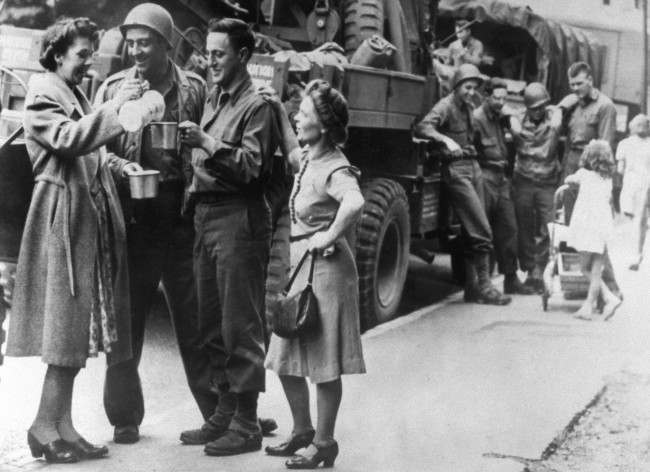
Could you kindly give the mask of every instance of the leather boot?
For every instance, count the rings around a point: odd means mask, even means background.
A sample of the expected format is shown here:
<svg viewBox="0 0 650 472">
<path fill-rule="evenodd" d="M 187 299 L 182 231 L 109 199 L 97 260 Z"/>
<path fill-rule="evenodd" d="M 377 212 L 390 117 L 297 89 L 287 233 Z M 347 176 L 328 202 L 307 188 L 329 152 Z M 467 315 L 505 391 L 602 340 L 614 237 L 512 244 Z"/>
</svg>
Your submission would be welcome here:
<svg viewBox="0 0 650 472">
<path fill-rule="evenodd" d="M 510 294 L 531 295 L 536 293 L 536 290 L 534 288 L 524 284 L 520 281 L 516 273 L 509 274 L 504 274 L 504 281 L 503 285 L 505 294 Z"/>
<path fill-rule="evenodd" d="M 511 301 L 511 297 L 504 295 L 491 284 L 490 271 L 489 254 L 485 253 L 486 254 L 477 254 L 475 257 L 475 266 L 478 282 L 478 297 L 475 302 L 480 304 L 503 305 L 508 305 Z"/>
<path fill-rule="evenodd" d="M 464 263 L 465 261 L 465 280 L 464 297 L 464 301 L 469 303 L 476 302 L 479 294 L 477 278 L 474 262 L 472 259 L 466 257 Z"/>
</svg>

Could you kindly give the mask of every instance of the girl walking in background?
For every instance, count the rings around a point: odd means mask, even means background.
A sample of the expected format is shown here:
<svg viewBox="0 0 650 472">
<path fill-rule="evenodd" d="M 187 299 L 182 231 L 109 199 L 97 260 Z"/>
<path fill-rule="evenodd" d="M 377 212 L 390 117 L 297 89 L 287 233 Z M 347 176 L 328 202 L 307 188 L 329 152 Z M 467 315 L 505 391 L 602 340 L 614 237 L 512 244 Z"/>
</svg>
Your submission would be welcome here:
<svg viewBox="0 0 650 472">
<path fill-rule="evenodd" d="M 581 169 L 565 178 L 565 183 L 572 185 L 579 185 L 579 191 L 569 226 L 568 244 L 580 252 L 582 271 L 590 280 L 587 298 L 575 316 L 584 319 L 592 319 L 596 313 L 596 304 L 600 292 L 605 303 L 603 310 L 604 318 L 610 317 L 622 301 L 609 290 L 602 280 L 603 263 L 607 248 L 607 244 L 613 229 L 613 218 L 611 206 L 612 176 L 615 170 L 615 165 L 611 149 L 607 141 L 601 140 L 592 140 L 585 149 L 580 160 Z"/>
<path fill-rule="evenodd" d="M 643 250 L 647 229 L 647 216 L 648 194 L 650 186 L 650 120 L 646 115 L 640 114 L 632 119 L 629 124 L 630 136 L 619 143 L 616 154 L 618 173 L 623 175 L 623 185 L 620 198 L 621 212 L 631 219 L 633 240 L 637 250 L 635 255 L 629 266 L 629 270 L 638 270 L 643 258 Z"/>
</svg>

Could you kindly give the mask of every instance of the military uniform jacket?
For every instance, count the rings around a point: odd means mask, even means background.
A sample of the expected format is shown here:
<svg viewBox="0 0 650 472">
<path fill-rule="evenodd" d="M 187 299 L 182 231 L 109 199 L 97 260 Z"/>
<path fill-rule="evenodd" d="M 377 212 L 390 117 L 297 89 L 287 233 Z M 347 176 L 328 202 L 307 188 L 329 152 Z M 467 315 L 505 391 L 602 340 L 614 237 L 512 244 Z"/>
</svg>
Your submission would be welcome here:
<svg viewBox="0 0 650 472">
<path fill-rule="evenodd" d="M 172 63 L 173 80 L 177 86 L 178 122 L 189 120 L 195 123 L 200 123 L 206 96 L 206 85 L 204 80 L 195 73 L 184 71 Z M 108 145 L 108 149 L 121 157 L 130 161 L 141 163 L 143 134 L 143 129 L 136 132 L 128 132 L 111 141 Z M 136 78 L 136 68 L 132 67 L 111 76 L 98 89 L 95 100 L 96 106 L 113 98 L 124 80 Z M 182 145 L 180 153 L 184 188 L 188 188 L 192 178 L 191 155 L 191 148 Z M 122 199 L 127 221 L 129 216 L 128 199 Z"/>
</svg>

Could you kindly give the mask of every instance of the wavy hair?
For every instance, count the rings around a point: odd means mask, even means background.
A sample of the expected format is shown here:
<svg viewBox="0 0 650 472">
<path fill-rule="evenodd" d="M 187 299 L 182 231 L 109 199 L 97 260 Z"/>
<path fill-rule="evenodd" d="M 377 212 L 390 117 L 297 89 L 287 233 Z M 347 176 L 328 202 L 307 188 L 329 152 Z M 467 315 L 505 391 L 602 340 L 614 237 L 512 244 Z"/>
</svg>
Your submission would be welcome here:
<svg viewBox="0 0 650 472">
<path fill-rule="evenodd" d="M 347 101 L 340 92 L 332 87 L 328 82 L 321 79 L 316 79 L 308 83 L 305 89 L 305 95 L 312 99 L 317 114 L 320 120 L 328 132 L 327 135 L 330 142 L 334 147 L 342 147 L 345 143 L 348 137 L 347 128 L 349 117 Z"/>
<path fill-rule="evenodd" d="M 39 63 L 46 69 L 50 71 L 55 71 L 57 67 L 55 55 L 60 54 L 65 54 L 68 49 L 74 42 L 76 38 L 81 37 L 90 39 L 95 44 L 98 39 L 98 29 L 95 23 L 84 17 L 76 18 L 61 18 L 57 21 L 45 31 L 42 41 Z"/>
<path fill-rule="evenodd" d="M 605 140 L 591 140 L 582 153 L 580 160 L 580 166 L 592 171 L 596 172 L 605 178 L 611 178 L 616 170 L 616 166 L 611 148 L 609 142 Z"/>
</svg>

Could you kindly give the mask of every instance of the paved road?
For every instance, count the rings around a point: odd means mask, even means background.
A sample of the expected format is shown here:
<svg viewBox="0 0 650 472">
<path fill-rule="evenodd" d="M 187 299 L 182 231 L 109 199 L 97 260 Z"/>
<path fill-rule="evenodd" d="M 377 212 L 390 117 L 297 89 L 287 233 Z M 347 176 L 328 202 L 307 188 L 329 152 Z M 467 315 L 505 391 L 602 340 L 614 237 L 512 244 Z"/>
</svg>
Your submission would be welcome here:
<svg viewBox="0 0 650 472">
<path fill-rule="evenodd" d="M 521 472 L 521 463 L 484 457 L 488 452 L 538 459 L 545 448 L 601 388 L 605 376 L 625 368 L 632 371 L 647 371 L 650 328 L 646 297 L 650 270 L 647 266 L 635 274 L 624 269 L 626 247 L 619 245 L 611 249 L 627 299 L 611 322 L 583 322 L 569 316 L 579 303 L 552 298 L 550 312 L 542 313 L 539 296 L 517 297 L 509 307 L 490 307 L 462 304 L 457 293 L 438 301 L 454 287 L 444 283 L 434 291 L 431 287 L 433 276 L 449 277 L 440 265 L 431 268 L 413 260 L 402 318 L 365 333 L 363 343 L 369 374 L 344 378 L 344 396 L 336 435 L 342 447 L 336 470 L 361 471 Z M 182 370 L 165 317 L 155 317 L 148 332 L 142 367 L 147 407 L 140 444 L 129 446 L 115 445 L 101 406 L 102 360 L 91 360 L 76 384 L 74 415 L 77 426 L 92 441 L 108 443 L 111 451 L 109 459 L 53 468 L 69 471 L 189 471 L 284 470 L 282 460 L 266 457 L 262 452 L 221 459 L 204 456 L 201 448 L 179 445 L 178 432 L 199 424 L 199 416 L 184 384 Z M 38 359 L 9 359 L 0 371 L 0 471 L 33 470 L 45 466 L 29 457 L 23 438 L 36 408 L 44 368 Z M 260 413 L 275 417 L 280 425 L 279 437 L 265 439 L 265 444 L 274 443 L 291 430 L 290 417 L 278 380 L 269 373 L 267 393 L 261 398 Z"/>
</svg>

